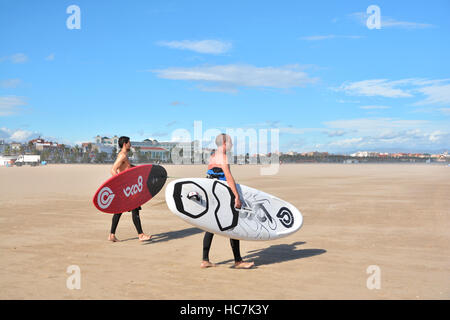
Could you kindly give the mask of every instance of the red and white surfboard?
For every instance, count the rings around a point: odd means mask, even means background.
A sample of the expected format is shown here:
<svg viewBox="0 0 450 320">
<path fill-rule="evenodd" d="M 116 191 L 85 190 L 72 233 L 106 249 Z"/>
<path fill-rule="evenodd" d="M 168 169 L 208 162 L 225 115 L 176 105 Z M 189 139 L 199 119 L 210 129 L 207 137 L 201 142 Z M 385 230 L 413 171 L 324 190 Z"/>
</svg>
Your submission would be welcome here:
<svg viewBox="0 0 450 320">
<path fill-rule="evenodd" d="M 167 178 L 167 172 L 162 166 L 156 165 L 141 165 L 126 170 L 112 177 L 99 187 L 93 198 L 93 203 L 98 210 L 108 213 L 120 213 L 132 210 L 140 206 L 148 201 L 156 195 L 163 187 Z"/>
</svg>

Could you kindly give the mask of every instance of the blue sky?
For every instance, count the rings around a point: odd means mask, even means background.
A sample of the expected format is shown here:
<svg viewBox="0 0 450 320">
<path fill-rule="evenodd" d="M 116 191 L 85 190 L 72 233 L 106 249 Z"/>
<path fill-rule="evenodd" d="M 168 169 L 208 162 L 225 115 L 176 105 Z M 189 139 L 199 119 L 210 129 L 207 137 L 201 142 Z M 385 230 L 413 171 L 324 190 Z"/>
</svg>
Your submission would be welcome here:
<svg viewBox="0 0 450 320">
<path fill-rule="evenodd" d="M 246 130 L 279 129 L 280 151 L 322 151 L 346 153 L 362 150 L 376 151 L 441 152 L 450 149 L 450 67 L 449 59 L 450 1 L 135 1 L 0 1 L 0 138 L 9 141 L 26 141 L 39 135 L 63 143 L 74 144 L 93 140 L 96 135 L 127 135 L 138 141 L 149 138 L 165 141 L 172 140 L 177 129 L 193 130 L 194 121 L 202 121 L 202 131 L 242 128 Z M 370 4 L 380 7 L 381 29 L 369 29 L 366 24 Z M 65 11 L 71 4 L 80 7 L 80 29 L 68 29 L 66 22 L 71 15 Z"/>
</svg>

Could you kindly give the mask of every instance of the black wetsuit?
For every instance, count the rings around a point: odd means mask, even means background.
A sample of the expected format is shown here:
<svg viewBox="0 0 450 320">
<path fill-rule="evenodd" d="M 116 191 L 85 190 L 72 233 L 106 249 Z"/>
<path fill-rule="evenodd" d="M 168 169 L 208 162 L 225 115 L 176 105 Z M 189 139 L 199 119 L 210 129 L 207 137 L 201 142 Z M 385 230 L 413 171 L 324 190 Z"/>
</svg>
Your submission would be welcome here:
<svg viewBox="0 0 450 320">
<path fill-rule="evenodd" d="M 138 233 L 138 234 L 142 234 L 143 233 L 140 219 L 139 212 L 141 210 L 141 206 L 137 208 L 132 210 L 132 219 Z M 115 234 L 118 223 L 122 214 L 123 213 L 118 213 L 120 214 L 113 214 L 112 221 L 111 229 L 110 232 L 111 234 Z"/>
<path fill-rule="evenodd" d="M 212 241 L 214 234 L 207 231 L 204 236 L 203 243 L 203 261 L 209 261 L 209 253 Z M 215 167 L 207 171 L 207 178 L 223 180 L 226 181 L 222 168 Z M 233 239 L 230 238 L 230 242 L 232 249 L 234 257 L 235 262 L 241 262 L 242 258 L 240 254 L 240 244 L 239 240 Z"/>
</svg>

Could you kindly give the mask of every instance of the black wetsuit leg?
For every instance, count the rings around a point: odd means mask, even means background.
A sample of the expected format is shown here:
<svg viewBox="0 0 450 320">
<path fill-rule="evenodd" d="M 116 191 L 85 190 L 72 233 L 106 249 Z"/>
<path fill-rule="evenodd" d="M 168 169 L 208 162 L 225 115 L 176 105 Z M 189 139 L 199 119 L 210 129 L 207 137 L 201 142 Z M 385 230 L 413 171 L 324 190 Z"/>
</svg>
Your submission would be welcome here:
<svg viewBox="0 0 450 320">
<path fill-rule="evenodd" d="M 232 249 L 234 257 L 235 262 L 241 262 L 242 260 L 242 258 L 240 254 L 240 241 L 235 239 L 231 239 L 230 237 L 230 242 Z"/>
<path fill-rule="evenodd" d="M 203 243 L 203 261 L 209 261 L 209 253 L 213 237 L 214 234 L 207 232 L 206 232 L 204 236 Z M 241 262 L 242 258 L 240 254 L 240 244 L 239 240 L 233 239 L 230 238 L 230 242 L 232 249 L 234 257 L 235 262 Z M 220 168 L 212 168 L 215 173 L 223 172 Z M 219 177 L 220 176 L 216 176 L 210 175 L 208 173 L 207 178 L 218 179 Z M 220 169 L 220 171 L 218 170 L 214 170 L 216 169 Z"/>
<path fill-rule="evenodd" d="M 205 232 L 204 238 L 203 241 L 203 261 L 209 261 L 209 253 L 212 241 L 214 234 L 209 232 Z"/>
<path fill-rule="evenodd" d="M 209 232 L 205 232 L 204 238 L 203 241 L 203 261 L 209 261 L 209 252 L 211 247 L 212 241 L 214 234 Z M 232 248 L 233 253 L 235 262 L 241 262 L 242 258 L 240 254 L 240 241 L 235 239 L 230 239 L 230 243 Z"/>
<path fill-rule="evenodd" d="M 122 213 L 118 214 L 113 214 L 112 221 L 111 229 L 110 232 L 111 234 L 115 234 L 118 223 L 122 214 Z"/>
<path fill-rule="evenodd" d="M 139 212 L 139 208 L 132 210 L 132 219 L 136 229 L 138 233 L 138 234 L 142 234 L 143 232 L 140 219 Z"/>
<path fill-rule="evenodd" d="M 137 209 L 132 210 L 132 219 L 138 233 L 138 234 L 142 234 L 143 233 L 140 219 L 139 212 L 139 208 L 135 208 Z M 116 229 L 117 227 L 122 214 L 122 213 L 118 214 L 113 214 L 112 221 L 112 223 L 110 233 L 114 234 L 116 233 Z"/>
</svg>

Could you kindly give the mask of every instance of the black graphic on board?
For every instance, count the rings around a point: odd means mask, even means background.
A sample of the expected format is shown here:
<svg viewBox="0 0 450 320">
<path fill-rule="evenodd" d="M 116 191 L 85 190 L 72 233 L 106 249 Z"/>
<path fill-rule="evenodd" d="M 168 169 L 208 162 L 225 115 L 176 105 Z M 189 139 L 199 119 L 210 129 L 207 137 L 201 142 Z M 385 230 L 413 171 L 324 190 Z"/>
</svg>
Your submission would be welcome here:
<svg viewBox="0 0 450 320">
<path fill-rule="evenodd" d="M 282 207 L 278 212 L 276 216 L 277 216 L 284 227 L 289 228 L 293 226 L 294 222 L 294 218 L 292 213 L 288 208 L 284 207 Z"/>
<path fill-rule="evenodd" d="M 208 210 L 209 208 L 209 204 L 207 192 L 198 184 L 192 181 L 182 181 L 184 182 L 179 182 L 175 184 L 174 189 L 173 196 L 177 210 L 191 218 L 195 219 L 199 218 L 205 214 Z M 202 193 L 206 200 L 206 206 L 204 210 L 198 213 L 188 212 L 185 209 L 182 200 L 183 195 L 181 194 L 183 185 L 188 185 L 186 184 L 191 184 L 195 185 L 198 189 L 198 193 Z"/>
<path fill-rule="evenodd" d="M 157 165 L 153 165 L 151 169 L 150 173 L 147 179 L 147 187 L 149 191 L 153 198 L 161 189 L 162 189 L 166 181 L 167 177 L 167 173 L 164 167 Z"/>
<path fill-rule="evenodd" d="M 212 188 L 212 192 L 217 201 L 217 206 L 215 210 L 215 215 L 218 226 L 221 231 L 225 231 L 233 228 L 237 226 L 238 222 L 239 214 L 237 210 L 235 209 L 234 205 L 235 201 L 235 197 L 232 191 L 229 187 L 222 183 L 215 181 Z M 225 210 L 220 214 L 232 214 L 232 223 L 227 226 L 222 225 L 221 219 L 223 223 L 225 217 L 218 217 L 218 213 L 221 203 L 219 198 L 216 193 L 216 187 L 225 187 L 228 192 L 230 196 L 230 204 L 223 204 L 225 208 L 229 208 L 231 210 Z"/>
<path fill-rule="evenodd" d="M 272 217 L 264 206 L 263 202 L 265 201 L 269 202 L 268 200 L 264 199 L 257 203 L 253 204 L 253 210 L 258 213 L 257 217 L 259 221 L 263 222 L 261 223 L 267 222 L 268 227 L 273 230 L 275 230 L 277 225 L 275 220 Z M 263 214 L 264 215 L 259 214 L 262 210 Z"/>
</svg>

